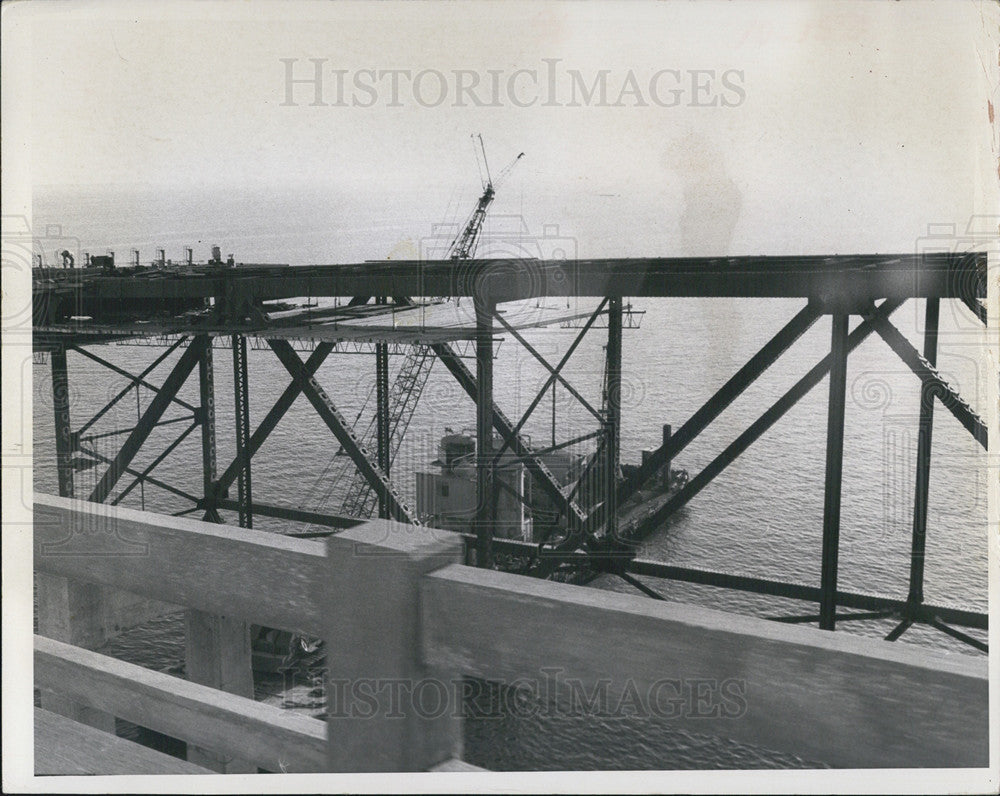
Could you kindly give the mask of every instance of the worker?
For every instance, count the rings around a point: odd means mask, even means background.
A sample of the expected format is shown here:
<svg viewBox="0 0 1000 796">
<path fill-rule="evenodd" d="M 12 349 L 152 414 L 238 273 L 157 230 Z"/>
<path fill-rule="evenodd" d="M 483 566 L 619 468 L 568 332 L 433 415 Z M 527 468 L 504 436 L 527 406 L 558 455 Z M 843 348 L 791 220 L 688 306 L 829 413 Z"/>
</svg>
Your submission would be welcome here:
<svg viewBox="0 0 1000 796">
<path fill-rule="evenodd" d="M 74 268 L 75 259 L 73 255 L 67 250 L 63 250 L 60 254 L 63 262 L 63 267 L 71 269 Z"/>
</svg>

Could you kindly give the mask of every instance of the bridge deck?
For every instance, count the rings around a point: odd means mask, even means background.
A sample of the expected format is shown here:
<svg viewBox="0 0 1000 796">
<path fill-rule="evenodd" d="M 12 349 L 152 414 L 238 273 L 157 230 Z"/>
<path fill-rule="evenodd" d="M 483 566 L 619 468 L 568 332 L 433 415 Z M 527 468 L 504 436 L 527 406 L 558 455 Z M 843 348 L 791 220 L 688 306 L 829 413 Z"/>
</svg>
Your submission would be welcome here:
<svg viewBox="0 0 1000 796">
<path fill-rule="evenodd" d="M 954 298 L 974 289 L 986 266 L 986 253 L 934 253 L 840 255 L 635 258 L 560 260 L 482 260 L 460 263 L 449 261 L 401 261 L 283 267 L 249 266 L 211 270 L 200 268 L 162 275 L 151 269 L 107 275 L 85 274 L 80 270 L 36 269 L 35 292 L 81 293 L 93 298 L 189 298 L 225 295 L 227 285 L 247 286 L 260 301 L 302 296 L 473 296 L 487 291 L 497 302 L 542 296 L 665 296 L 784 297 L 863 296 L 869 298 L 933 296 Z"/>
</svg>

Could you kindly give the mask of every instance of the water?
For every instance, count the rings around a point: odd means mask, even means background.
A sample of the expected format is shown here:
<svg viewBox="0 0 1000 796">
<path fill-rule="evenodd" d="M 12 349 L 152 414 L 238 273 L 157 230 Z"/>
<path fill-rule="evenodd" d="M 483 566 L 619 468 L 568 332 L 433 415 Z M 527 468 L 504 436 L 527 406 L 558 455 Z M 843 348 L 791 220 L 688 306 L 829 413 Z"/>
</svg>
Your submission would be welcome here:
<svg viewBox="0 0 1000 796">
<path fill-rule="evenodd" d="M 160 245 L 180 260 L 182 245 L 195 245 L 197 259 L 216 241 L 243 261 L 304 263 L 359 260 L 417 248 L 432 209 L 390 196 L 380 212 L 374 197 L 356 197 L 357 213 L 346 199 L 323 201 L 317 196 L 270 196 L 266 201 L 227 194 L 169 195 L 133 191 L 126 194 L 44 192 L 36 197 L 34 227 L 58 241 L 78 237 L 81 249 L 97 253 L 113 247 L 121 261 L 131 245 L 141 247 L 146 262 Z M 819 584 L 828 382 L 824 381 L 645 544 L 641 556 L 671 563 Z M 839 586 L 843 589 L 906 596 L 918 410 L 918 380 L 875 336 L 849 357 Z M 622 448 L 624 461 L 638 462 L 641 448 L 657 446 L 665 421 L 677 427 L 802 306 L 798 300 L 642 299 L 634 305 L 645 312 L 640 330 L 625 331 Z M 469 723 L 467 758 L 490 767 L 745 767 L 749 765 L 795 765 L 797 761 L 688 736 L 665 727 L 643 728 L 641 744 L 628 722 L 605 725 L 598 742 L 585 724 L 554 726 L 521 721 L 515 729 L 505 723 Z M 929 602 L 987 610 L 986 460 L 984 451 L 939 404 L 935 417 L 925 594 Z M 337 511 L 338 494 L 329 495 L 337 444 L 306 401 L 298 400 L 253 460 L 254 499 Z M 696 473 L 830 349 L 830 323 L 824 317 L 674 462 Z M 394 467 L 405 497 L 414 500 L 414 469 L 427 467 L 446 428 L 474 427 L 475 407 L 442 366 L 434 367 Z M 985 334 L 967 312 L 948 303 L 942 307 L 939 367 L 974 407 L 986 408 Z M 801 603 L 649 578 L 644 581 L 668 598 L 759 616 L 802 613 L 812 607 Z M 496 363 L 496 400 L 508 415 L 518 418 L 548 374 L 508 337 Z M 370 356 L 335 355 L 319 370 L 319 380 L 346 416 L 354 417 L 374 381 L 374 361 Z M 122 378 L 71 353 L 69 375 L 74 429 L 126 383 Z M 35 489 L 56 492 L 48 367 L 35 365 L 34 382 Z M 270 351 L 250 351 L 251 423 L 255 426 L 286 385 L 288 377 Z M 564 374 L 592 404 L 599 404 L 603 366 L 602 333 L 594 330 L 567 365 Z M 235 456 L 231 354 L 215 350 L 220 470 Z M 160 478 L 195 495 L 200 491 L 200 440 L 195 431 L 155 471 Z M 174 633 L 152 633 L 126 653 L 146 665 L 168 669 L 183 653 Z M 557 392 L 560 440 L 590 430 L 588 414 L 564 391 Z M 550 360 L 566 349 L 577 331 L 550 327 L 523 333 Z M 158 349 L 112 346 L 92 350 L 135 373 L 151 362 Z M 124 504 L 172 513 L 189 505 L 153 487 L 134 490 Z M 937 631 L 914 627 L 899 641 L 962 654 L 979 654 Z M 924 302 L 910 301 L 892 319 L 919 349 Z M 93 428 L 95 432 L 129 428 L 138 416 L 134 393 Z M 183 423 L 159 429 L 133 466 L 140 470 L 187 426 Z M 546 397 L 525 429 L 539 442 L 550 440 L 551 404 Z M 892 619 L 844 623 L 841 631 L 883 637 L 893 626 Z M 582 311 L 597 305 L 593 299 L 545 301 L 546 306 Z M 594 586 L 635 594 L 635 588 L 613 576 L 602 576 Z M 77 474 L 78 493 L 93 486 L 97 470 Z M 122 436 L 96 442 L 98 451 L 111 456 Z M 180 393 L 186 401 L 198 403 L 195 378 Z M 581 257 L 594 253 L 585 236 L 577 236 Z M 530 313 L 536 304 L 526 302 L 507 311 Z M 463 216 L 453 195 L 448 219 Z M 259 527 L 277 530 L 281 524 L 259 517 Z M 150 378 L 161 380 L 175 353 Z M 139 410 L 149 402 L 152 392 L 142 389 Z M 167 416 L 185 414 L 176 405 Z"/>
</svg>

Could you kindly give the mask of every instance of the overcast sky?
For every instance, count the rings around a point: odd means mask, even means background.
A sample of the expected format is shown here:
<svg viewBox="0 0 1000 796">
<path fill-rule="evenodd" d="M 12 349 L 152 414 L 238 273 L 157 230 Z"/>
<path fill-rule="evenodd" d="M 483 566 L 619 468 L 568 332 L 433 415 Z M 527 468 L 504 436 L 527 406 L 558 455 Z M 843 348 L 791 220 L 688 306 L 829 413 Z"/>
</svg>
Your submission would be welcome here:
<svg viewBox="0 0 1000 796">
<path fill-rule="evenodd" d="M 697 224 L 721 247 L 734 230 L 755 247 L 754 228 L 820 229 L 821 245 L 855 226 L 865 243 L 895 245 L 931 221 L 959 222 L 989 208 L 996 181 L 996 140 L 987 117 L 987 101 L 996 78 L 995 6 L 981 2 L 907 3 L 854 2 L 460 4 L 124 3 L 51 2 L 5 7 L 9 37 L 31 27 L 29 95 L 30 182 L 41 184 L 141 183 L 153 186 L 355 186 L 370 194 L 467 183 L 474 167 L 468 133 L 483 131 L 495 171 L 522 150 L 528 154 L 518 168 L 520 192 L 565 197 L 572 213 L 573 197 L 626 194 L 650 210 L 641 223 L 655 223 L 657 207 L 671 207 L 690 238 Z M 298 80 L 315 76 L 313 59 L 320 59 L 323 105 L 314 105 L 314 84 L 292 84 L 292 106 L 287 104 L 287 68 Z M 478 81 L 478 108 L 469 94 L 455 107 L 459 80 Z M 627 211 L 611 201 L 609 215 Z M 399 80 L 394 103 L 391 69 Z"/>
</svg>

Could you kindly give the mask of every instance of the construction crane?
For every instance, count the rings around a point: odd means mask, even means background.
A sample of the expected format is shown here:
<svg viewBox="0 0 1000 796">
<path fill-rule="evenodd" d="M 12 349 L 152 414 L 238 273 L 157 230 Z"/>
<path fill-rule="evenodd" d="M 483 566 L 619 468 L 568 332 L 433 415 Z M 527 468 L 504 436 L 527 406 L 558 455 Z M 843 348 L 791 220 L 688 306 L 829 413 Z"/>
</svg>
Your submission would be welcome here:
<svg viewBox="0 0 1000 796">
<path fill-rule="evenodd" d="M 521 151 L 498 175 L 495 182 L 490 173 L 484 145 L 481 134 L 475 134 L 472 138 L 483 189 L 483 193 L 465 226 L 452 243 L 447 256 L 454 261 L 473 260 L 488 209 L 494 199 L 496 190 L 506 178 L 520 159 L 525 155 Z M 478 139 L 478 148 L 475 146 Z M 480 165 L 480 152 L 482 156 Z M 483 174 L 485 169 L 485 179 Z"/>
<path fill-rule="evenodd" d="M 409 425 L 436 357 L 429 345 L 414 345 L 409 349 L 388 393 L 388 461 L 391 466 L 399 450 L 405 431 Z M 341 503 L 341 513 L 347 516 L 371 518 L 379 505 L 376 493 L 347 456 L 337 455 L 323 473 L 324 477 L 329 473 L 324 491 L 314 507 L 317 511 L 325 505 L 339 484 L 350 474 L 351 478 Z M 524 154 L 520 154 L 493 179 L 489 171 L 481 135 L 473 135 L 473 144 L 478 138 L 477 165 L 482 152 L 480 175 L 483 186 L 483 193 L 464 228 L 449 247 L 447 258 L 454 261 L 471 260 L 474 256 L 488 208 L 493 200 L 496 190 Z M 318 665 L 325 657 L 325 647 L 319 639 L 295 636 L 289 638 L 290 647 L 283 664 L 288 665 L 296 664 L 304 669 Z M 373 413 L 368 408 L 374 401 L 377 386 L 373 386 L 355 419 L 354 429 L 362 448 L 374 451 L 378 445 L 378 406 Z M 360 296 L 352 298 L 350 306 L 366 304 L 371 297 Z M 264 638 L 270 630 L 258 627 L 258 635 Z M 367 417 L 364 433 L 358 433 L 363 417 Z M 408 300 L 400 297 L 393 300 L 407 304 Z M 483 181 L 483 168 L 487 175 Z"/>
<path fill-rule="evenodd" d="M 409 350 L 391 386 L 388 397 L 389 409 L 389 464 L 394 461 L 436 357 L 428 345 L 414 345 Z M 483 191 L 475 209 L 463 229 L 451 244 L 447 252 L 447 258 L 456 261 L 473 259 L 482 230 L 482 226 L 497 189 L 524 155 L 520 153 L 493 179 L 489 171 L 482 135 L 472 135 Z M 377 496 L 360 472 L 354 471 L 341 505 L 341 514 L 367 518 L 373 516 L 378 504 Z M 367 409 L 374 401 L 375 388 L 373 386 L 355 420 L 355 430 L 364 448 L 371 450 L 377 449 L 377 406 L 374 413 Z M 340 472 L 333 475 L 317 508 L 327 501 L 337 485 L 351 470 L 349 457 L 340 457 Z M 364 415 L 368 418 L 363 433 L 358 433 Z M 351 303 L 365 303 L 369 297 L 359 297 Z"/>
</svg>

